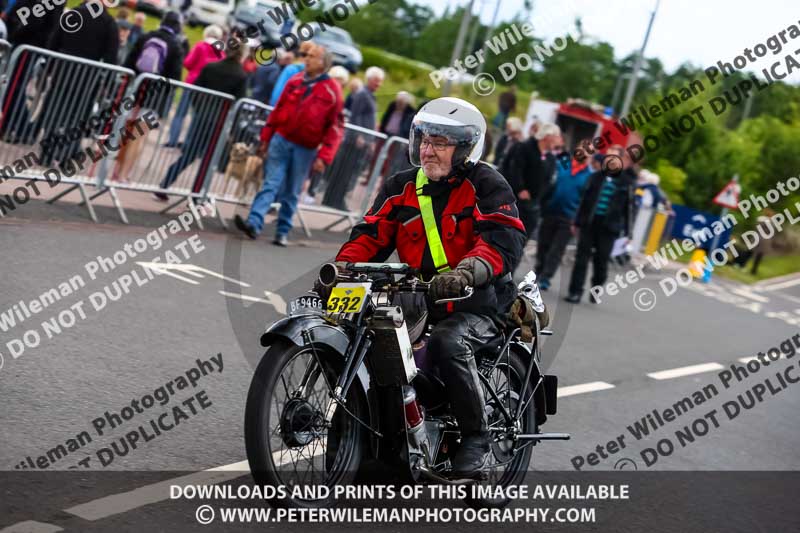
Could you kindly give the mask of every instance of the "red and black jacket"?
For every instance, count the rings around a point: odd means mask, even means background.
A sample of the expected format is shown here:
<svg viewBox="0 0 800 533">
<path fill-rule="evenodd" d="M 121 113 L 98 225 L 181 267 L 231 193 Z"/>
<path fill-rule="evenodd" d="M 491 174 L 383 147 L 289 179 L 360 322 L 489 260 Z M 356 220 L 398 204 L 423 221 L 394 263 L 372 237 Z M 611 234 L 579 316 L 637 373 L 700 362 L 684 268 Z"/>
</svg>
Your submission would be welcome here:
<svg viewBox="0 0 800 533">
<path fill-rule="evenodd" d="M 428 183 L 422 192 L 431 195 L 434 214 L 450 268 L 455 268 L 464 257 L 477 256 L 487 261 L 492 267 L 495 282 L 485 289 L 477 290 L 474 296 L 465 302 L 459 302 L 453 310 L 475 312 L 494 317 L 505 312 L 514 299 L 514 290 L 509 277 L 520 260 L 525 242 L 524 226 L 518 216 L 514 194 L 504 177 L 489 165 L 479 163 L 458 176 Z M 400 261 L 421 270 L 423 277 L 429 279 L 437 274 L 427 241 L 416 192 L 417 167 L 394 175 L 386 179 L 372 207 L 365 216 L 363 221 L 354 228 L 348 242 L 344 243 L 335 260 L 353 262 L 384 262 L 396 248 Z"/>
</svg>

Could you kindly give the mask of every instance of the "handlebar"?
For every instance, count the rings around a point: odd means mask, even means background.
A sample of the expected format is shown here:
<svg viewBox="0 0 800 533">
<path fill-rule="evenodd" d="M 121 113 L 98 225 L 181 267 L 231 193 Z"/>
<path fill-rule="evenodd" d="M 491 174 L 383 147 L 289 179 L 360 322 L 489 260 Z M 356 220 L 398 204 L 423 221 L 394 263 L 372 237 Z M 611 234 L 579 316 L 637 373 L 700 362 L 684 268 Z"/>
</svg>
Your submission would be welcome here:
<svg viewBox="0 0 800 533">
<path fill-rule="evenodd" d="M 385 286 L 397 292 L 420 292 L 427 293 L 430 288 L 431 284 L 416 277 L 420 271 L 404 263 L 346 263 L 345 268 L 347 273 L 360 274 L 404 275 L 405 279 L 397 280 L 392 280 Z M 338 280 L 352 280 L 351 276 L 343 275 L 334 263 L 325 263 L 320 270 L 319 279 L 322 284 L 329 287 L 335 285 Z M 464 296 L 435 300 L 435 305 L 466 300 L 474 294 L 474 288 L 469 286 L 464 288 Z"/>
</svg>

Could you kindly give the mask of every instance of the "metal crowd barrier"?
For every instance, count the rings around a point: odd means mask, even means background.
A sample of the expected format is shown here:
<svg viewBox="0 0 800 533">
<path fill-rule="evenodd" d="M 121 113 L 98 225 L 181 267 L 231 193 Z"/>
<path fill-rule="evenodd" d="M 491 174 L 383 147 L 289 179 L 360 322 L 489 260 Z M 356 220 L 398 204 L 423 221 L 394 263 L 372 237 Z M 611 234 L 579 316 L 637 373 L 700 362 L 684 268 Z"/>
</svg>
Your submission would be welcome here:
<svg viewBox="0 0 800 533">
<path fill-rule="evenodd" d="M 6 74 L 6 67 L 12 50 L 12 46 L 7 40 L 0 39 L 0 94 L 2 91 L 2 89 L 5 82 Z"/>
<path fill-rule="evenodd" d="M 163 78 L 152 74 L 144 73 L 137 76 L 124 98 L 133 104 L 129 111 L 119 116 L 109 139 L 110 144 L 123 146 L 102 163 L 97 191 L 91 199 L 109 192 L 121 218 L 127 224 L 127 218 L 115 190 L 126 190 L 152 193 L 167 204 L 160 212 L 164 213 L 187 200 L 190 209 L 196 212 L 195 203 L 203 199 L 206 179 L 213 171 L 215 151 L 220 140 L 227 115 L 234 101 L 231 95 Z M 188 95 L 188 113 L 175 146 L 167 143 L 172 119 L 184 93 Z M 178 88 L 182 91 L 181 98 L 177 97 Z M 145 126 L 155 123 L 152 129 Z M 122 142 L 127 137 L 128 143 Z"/>
<path fill-rule="evenodd" d="M 387 144 L 387 137 L 383 134 L 346 123 L 342 142 L 332 163 L 321 173 L 311 172 L 298 202 L 297 217 L 307 236 L 312 235 L 304 218 L 304 213 L 310 212 L 331 215 L 337 219 L 326 228 L 327 230 L 345 220 L 353 226 L 363 213 L 363 207 L 373 192 L 375 181 L 381 174 L 378 162 L 382 165 L 387 161 L 387 151 L 396 141 Z M 229 115 L 223 137 L 217 147 L 214 159 L 217 163 L 213 168 L 214 176 L 209 176 L 207 194 L 209 201 L 249 206 L 263 181 L 263 162 L 259 162 L 261 171 L 256 180 L 241 179 L 247 170 L 247 158 L 253 156 L 260 142 L 260 132 L 272 108 L 252 99 L 239 99 Z"/>
<path fill-rule="evenodd" d="M 6 74 L 6 81 L 0 92 L 0 170 L 4 178 L 48 180 L 52 186 L 59 182 L 74 185 L 48 202 L 53 202 L 77 188 L 80 192 L 92 219 L 97 220 L 85 188 L 98 182 L 97 161 L 87 149 L 86 139 L 95 139 L 111 130 L 112 118 L 103 111 L 119 104 L 125 89 L 132 79 L 133 72 L 127 69 L 25 45 L 16 48 L 10 56 Z"/>
</svg>

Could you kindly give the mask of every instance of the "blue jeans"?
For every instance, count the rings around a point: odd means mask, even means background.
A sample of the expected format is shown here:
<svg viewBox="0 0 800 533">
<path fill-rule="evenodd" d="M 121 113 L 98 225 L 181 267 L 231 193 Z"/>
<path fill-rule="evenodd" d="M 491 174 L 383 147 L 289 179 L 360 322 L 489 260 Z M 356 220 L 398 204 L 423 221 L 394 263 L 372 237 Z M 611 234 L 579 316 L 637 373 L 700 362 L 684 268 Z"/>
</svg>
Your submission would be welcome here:
<svg viewBox="0 0 800 533">
<path fill-rule="evenodd" d="M 292 219 L 297 207 L 298 197 L 316 155 L 316 148 L 306 148 L 290 142 L 277 133 L 272 136 L 268 151 L 268 157 L 264 167 L 264 182 L 261 190 L 254 199 L 248 219 L 248 223 L 259 233 L 263 230 L 264 216 L 273 202 L 277 199 L 281 204 L 278 216 L 277 236 L 287 235 L 292 227 Z"/>
<path fill-rule="evenodd" d="M 184 121 L 189 109 L 190 101 L 190 94 L 188 91 L 184 90 L 171 123 L 168 140 L 168 145 L 176 145 L 178 142 Z"/>
</svg>

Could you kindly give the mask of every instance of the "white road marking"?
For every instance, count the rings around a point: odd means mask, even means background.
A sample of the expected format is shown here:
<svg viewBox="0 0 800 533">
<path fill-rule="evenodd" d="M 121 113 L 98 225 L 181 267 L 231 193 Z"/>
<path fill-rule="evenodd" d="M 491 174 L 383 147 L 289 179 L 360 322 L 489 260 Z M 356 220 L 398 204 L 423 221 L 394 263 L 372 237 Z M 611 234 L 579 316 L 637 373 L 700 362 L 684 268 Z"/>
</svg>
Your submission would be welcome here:
<svg viewBox="0 0 800 533">
<path fill-rule="evenodd" d="M 153 262 L 137 262 L 137 264 L 150 269 L 156 272 L 166 274 L 180 280 L 191 284 L 198 285 L 199 283 L 193 279 L 182 276 L 172 271 L 175 271 L 192 276 L 196 278 L 204 278 L 204 274 L 237 284 L 243 287 L 250 287 L 250 284 L 215 272 L 202 267 L 190 264 L 177 264 Z"/>
<path fill-rule="evenodd" d="M 649 373 L 646 375 L 652 379 L 663 380 L 706 372 L 723 369 L 724 367 L 718 363 L 712 363 L 698 364 L 661 371 Z"/>
<path fill-rule="evenodd" d="M 190 284 L 199 285 L 199 282 L 189 278 L 176 274 L 172 272 L 167 268 L 169 265 L 160 263 L 152 262 L 137 262 L 137 264 L 142 266 L 155 272 L 161 274 L 165 274 Z"/>
<path fill-rule="evenodd" d="M 557 397 L 563 397 L 610 389 L 616 387 L 612 384 L 600 381 L 586 383 L 563 387 L 559 387 L 557 391 Z"/>
<path fill-rule="evenodd" d="M 749 357 L 739 358 L 738 361 L 744 364 L 754 360 L 758 360 L 758 356 L 753 356 Z M 785 354 L 781 353 L 778 358 L 779 359 L 785 359 Z M 764 358 L 769 359 L 769 356 Z M 772 362 L 771 359 L 770 362 Z"/>
<path fill-rule="evenodd" d="M 211 485 L 226 482 L 248 474 L 250 470 L 248 461 L 242 461 L 212 468 L 192 474 L 167 480 L 142 487 L 126 492 L 108 496 L 65 509 L 65 512 L 78 516 L 86 520 L 94 521 L 135 509 L 142 506 L 170 499 L 170 485 Z M 276 466 L 281 466 L 291 460 L 291 455 L 284 450 L 272 453 L 273 460 Z M 57 530 L 31 530 L 31 533 L 49 533 Z M 320 446 L 310 457 L 315 457 L 321 454 L 323 450 Z M 10 531 L 22 533 L 29 530 L 12 530 Z M 281 455 L 286 457 L 282 462 Z"/>
<path fill-rule="evenodd" d="M 0 530 L 0 533 L 52 533 L 64 530 L 61 527 L 50 524 L 30 520 L 17 523 Z"/>
<path fill-rule="evenodd" d="M 769 298 L 753 293 L 751 290 L 745 287 L 734 287 L 730 289 L 733 293 L 749 298 L 758 302 L 764 303 L 768 303 L 770 301 Z"/>
<path fill-rule="evenodd" d="M 759 290 L 769 291 L 773 291 L 797 285 L 800 285 L 800 276 L 797 276 L 792 279 L 786 281 L 763 285 L 759 286 Z"/>
</svg>

